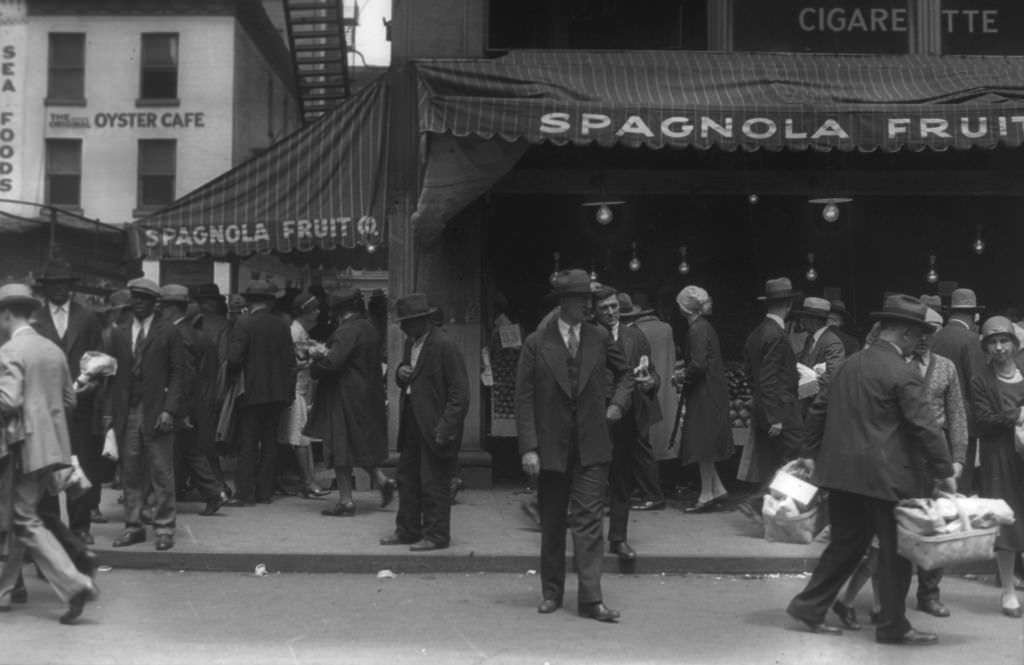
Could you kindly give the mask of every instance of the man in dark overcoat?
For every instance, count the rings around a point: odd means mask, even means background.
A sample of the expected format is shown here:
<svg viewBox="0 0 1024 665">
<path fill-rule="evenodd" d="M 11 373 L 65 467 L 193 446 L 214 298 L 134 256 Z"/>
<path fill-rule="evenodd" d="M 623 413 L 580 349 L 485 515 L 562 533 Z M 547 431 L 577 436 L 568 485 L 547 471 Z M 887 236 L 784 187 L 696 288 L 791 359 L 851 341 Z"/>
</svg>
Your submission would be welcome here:
<svg viewBox="0 0 1024 665">
<path fill-rule="evenodd" d="M 215 353 L 214 345 L 196 330 L 186 316 L 189 299 L 188 287 L 169 283 L 160 288 L 161 316 L 175 326 L 181 335 L 184 357 L 183 403 L 175 439 L 175 466 L 176 492 L 180 495 L 189 477 L 206 505 L 197 513 L 202 516 L 212 516 L 227 502 L 228 498 L 207 457 L 208 449 L 201 444 L 200 436 L 213 436 L 209 430 L 212 414 L 208 411 L 213 400 L 211 388 L 209 365 Z"/>
<path fill-rule="evenodd" d="M 463 431 L 463 425 L 469 406 L 469 390 L 468 377 L 461 351 L 444 330 L 435 326 L 432 316 L 437 309 L 430 306 L 426 294 L 412 294 L 398 299 L 396 306 L 396 318 L 406 336 L 403 358 L 396 372 L 396 382 L 401 390 L 398 444 L 400 457 L 396 474 L 399 490 L 399 502 L 395 534 L 380 541 L 386 545 L 410 543 L 413 551 L 443 549 L 449 545 L 452 487 Z"/>
<path fill-rule="evenodd" d="M 131 350 L 132 369 L 126 390 L 127 395 L 125 435 L 122 460 L 122 478 L 125 496 L 125 529 L 113 542 L 113 547 L 122 547 L 144 542 L 146 538 L 142 520 L 143 504 L 148 494 L 152 492 L 153 518 L 156 549 L 163 551 L 173 547 L 176 517 L 174 469 L 174 435 L 183 415 L 185 368 L 184 350 L 180 333 L 174 325 L 156 315 L 156 304 L 160 294 L 158 285 L 147 277 L 130 280 L 128 287 L 131 293 L 133 318 L 130 326 L 115 329 L 113 334 L 122 346 Z"/>
<path fill-rule="evenodd" d="M 830 330 L 839 338 L 843 345 L 845 356 L 848 357 L 861 349 L 861 343 L 855 336 L 846 331 L 846 327 L 850 325 L 851 321 L 851 316 L 843 300 L 831 300 L 827 323 Z"/>
<path fill-rule="evenodd" d="M 805 589 L 790 602 L 787 612 L 817 633 L 839 633 L 840 629 L 825 623 L 825 617 L 840 589 L 859 564 L 874 536 L 879 542 L 877 572 L 881 611 L 876 627 L 876 642 L 913 645 L 935 643 L 936 635 L 913 630 L 905 615 L 905 602 L 912 575 L 912 564 L 897 553 L 897 527 L 893 509 L 899 500 L 919 497 L 930 475 L 944 491 L 957 491 L 949 448 L 928 397 L 920 373 L 904 360 L 927 329 L 926 306 L 913 296 L 897 295 L 887 297 L 882 311 L 871 314 L 881 324 L 878 341 L 845 362 L 827 391 L 816 399 L 808 415 L 800 462 L 812 475 L 812 483 L 827 490 L 832 537 Z"/>
<path fill-rule="evenodd" d="M 967 413 L 968 429 L 968 444 L 963 472 L 960 481 L 960 488 L 965 494 L 984 490 L 980 485 L 980 474 L 976 474 L 978 439 L 976 423 L 972 408 L 972 379 L 986 363 L 975 319 L 985 308 L 979 305 L 974 291 L 967 288 L 958 288 L 951 294 L 950 305 L 946 308 L 947 324 L 932 337 L 931 352 L 950 359 L 956 366 Z"/>
<path fill-rule="evenodd" d="M 297 367 L 293 344 L 288 324 L 272 312 L 271 308 L 278 294 L 275 286 L 267 280 L 253 280 L 243 293 L 249 310 L 240 317 L 231 329 L 227 347 L 227 364 L 230 372 L 241 373 L 243 393 L 238 400 L 238 436 L 240 447 L 236 471 L 235 495 L 228 505 L 244 507 L 272 501 L 276 483 L 276 457 L 279 424 L 286 407 L 294 400 Z"/>
<path fill-rule="evenodd" d="M 531 334 L 524 343 L 517 368 L 516 416 L 523 470 L 537 480 L 541 527 L 541 577 L 543 600 L 537 610 L 546 615 L 562 606 L 566 571 L 565 538 L 567 523 L 573 534 L 575 563 L 578 577 L 578 609 L 581 616 L 605 622 L 617 621 L 620 613 L 605 606 L 601 588 L 603 545 L 603 504 L 613 447 L 607 423 L 620 420 L 628 405 L 633 386 L 632 372 L 621 350 L 604 328 L 584 322 L 591 298 L 591 280 L 583 269 L 558 272 L 549 298 L 559 301 L 558 313 L 544 327 Z"/>
<path fill-rule="evenodd" d="M 777 469 L 785 462 L 796 457 L 801 443 L 802 418 L 799 404 L 797 359 L 786 333 L 786 318 L 792 310 L 793 300 L 802 294 L 793 290 L 789 278 L 767 279 L 764 295 L 758 297 L 766 306 L 766 316 L 748 337 L 745 344 L 745 356 L 749 367 L 753 392 L 753 409 L 751 425 L 750 451 L 743 451 L 750 460 L 748 472 L 741 479 L 762 484 L 762 490 L 749 501 L 739 504 L 738 509 L 754 521 L 760 521 L 764 490 L 771 481 Z"/>
<path fill-rule="evenodd" d="M 64 351 L 73 380 L 79 376 L 80 362 L 85 351 L 98 351 L 101 347 L 101 324 L 95 312 L 71 299 L 72 289 L 77 279 L 73 274 L 71 265 L 61 260 L 53 260 L 46 268 L 37 285 L 44 295 L 44 303 L 35 316 L 34 328 L 42 335 L 56 344 Z M 68 500 L 68 525 L 75 535 L 87 545 L 94 544 L 90 529 L 94 518 L 99 522 L 107 522 L 99 511 L 102 478 L 104 469 L 102 457 L 102 438 L 96 435 L 93 428 L 95 397 L 94 392 L 86 392 L 79 396 L 78 404 L 68 415 L 73 453 L 86 476 L 93 482 L 92 488 L 73 500 Z M 55 497 L 45 497 L 41 511 L 49 513 L 59 510 Z"/>
<path fill-rule="evenodd" d="M 609 529 L 608 533 L 609 551 L 623 560 L 634 560 L 638 555 L 627 540 L 628 524 L 632 493 L 636 484 L 636 477 L 656 478 L 658 473 L 648 435 L 652 422 L 660 421 L 661 411 L 655 397 L 661 381 L 655 368 L 650 364 L 651 350 L 649 342 L 640 329 L 620 324 L 620 294 L 612 287 L 604 285 L 595 293 L 597 320 L 605 328 L 622 351 L 634 377 L 634 384 L 622 419 L 609 425 L 613 446 L 613 458 L 609 470 Z M 646 357 L 648 365 L 641 370 L 642 358 Z M 615 385 L 610 380 L 609 391 Z"/>
</svg>

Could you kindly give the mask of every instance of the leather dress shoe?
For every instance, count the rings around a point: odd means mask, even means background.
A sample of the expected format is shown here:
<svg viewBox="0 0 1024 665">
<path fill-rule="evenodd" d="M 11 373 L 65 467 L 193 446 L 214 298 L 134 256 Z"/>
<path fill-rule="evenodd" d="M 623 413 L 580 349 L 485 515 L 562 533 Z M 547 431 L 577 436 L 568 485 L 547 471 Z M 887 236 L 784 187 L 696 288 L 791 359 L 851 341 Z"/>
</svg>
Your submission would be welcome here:
<svg viewBox="0 0 1024 665">
<path fill-rule="evenodd" d="M 383 508 L 389 506 L 392 502 L 398 486 L 396 481 L 389 477 L 383 484 L 382 482 L 379 490 L 381 495 L 381 507 Z"/>
<path fill-rule="evenodd" d="M 404 536 L 398 533 L 394 533 L 386 537 L 380 539 L 379 543 L 384 546 L 405 545 L 410 545 L 419 541 L 419 538 L 415 537 L 410 537 Z"/>
<path fill-rule="evenodd" d="M 1013 608 L 1003 606 L 1001 609 L 1002 615 L 1012 618 L 1021 618 L 1024 614 L 1024 609 L 1020 606 Z"/>
<path fill-rule="evenodd" d="M 549 614 L 558 610 L 562 605 L 562 601 L 554 599 L 545 599 L 537 606 L 537 612 L 543 614 Z"/>
<path fill-rule="evenodd" d="M 792 617 L 807 627 L 810 632 L 819 634 L 832 635 L 838 635 L 842 634 L 842 629 L 838 627 L 829 625 L 823 621 L 819 622 L 816 622 L 796 616 L 790 613 Z"/>
<path fill-rule="evenodd" d="M 845 604 L 838 600 L 836 600 L 832 607 L 833 612 L 838 616 L 845 628 L 856 631 L 862 629 L 857 617 L 855 608 Z"/>
<path fill-rule="evenodd" d="M 876 635 L 876 642 L 884 644 L 890 644 L 916 646 L 932 645 L 938 642 L 938 636 L 933 633 L 920 632 L 913 629 L 910 629 L 900 637 L 891 637 Z"/>
<path fill-rule="evenodd" d="M 203 509 L 198 512 L 198 515 L 203 516 L 211 516 L 217 513 L 224 505 L 228 503 L 228 498 L 226 494 L 222 492 L 207 502 Z"/>
<path fill-rule="evenodd" d="M 579 606 L 579 614 L 581 617 L 594 619 L 598 621 L 609 623 L 617 622 L 620 617 L 620 612 L 610 609 L 602 602 L 598 602 L 585 605 Z"/>
<path fill-rule="evenodd" d="M 76 537 L 86 545 L 90 545 L 90 546 L 95 544 L 94 538 L 88 530 L 78 530 L 73 532 Z"/>
<path fill-rule="evenodd" d="M 74 623 L 81 615 L 84 609 L 85 603 L 95 600 L 98 596 L 98 589 L 93 586 L 83 589 L 72 596 L 69 600 L 67 611 L 59 618 L 61 624 L 68 625 Z"/>
<path fill-rule="evenodd" d="M 347 517 L 354 516 L 357 508 L 353 502 L 339 502 L 330 508 L 323 509 L 321 512 L 322 515 L 332 517 Z"/>
<path fill-rule="evenodd" d="M 172 535 L 168 534 L 160 534 L 156 536 L 155 545 L 155 549 L 158 551 L 165 551 L 174 547 L 174 539 Z"/>
<path fill-rule="evenodd" d="M 231 498 L 223 504 L 227 507 L 236 508 L 251 507 L 255 505 L 254 501 L 238 498 Z"/>
<path fill-rule="evenodd" d="M 414 552 L 423 551 L 430 551 L 444 549 L 448 548 L 448 544 L 444 544 L 425 538 L 412 544 L 409 549 Z"/>
<path fill-rule="evenodd" d="M 93 508 L 90 514 L 90 520 L 92 523 L 101 524 L 108 523 L 108 518 L 97 508 Z"/>
<path fill-rule="evenodd" d="M 141 529 L 127 529 L 111 543 L 113 547 L 124 547 L 140 543 L 145 542 L 146 538 L 146 532 Z"/>
<path fill-rule="evenodd" d="M 926 600 L 918 600 L 917 607 L 918 610 L 939 618 L 945 618 L 950 616 L 950 611 L 946 608 L 942 602 L 936 599 L 930 599 Z"/>
<path fill-rule="evenodd" d="M 619 559 L 624 560 L 634 560 L 638 557 L 636 551 L 625 541 L 611 541 L 609 544 L 609 552 L 618 556 Z"/>
<path fill-rule="evenodd" d="M 703 513 L 713 511 L 720 507 L 723 502 L 727 498 L 728 494 L 726 493 L 713 498 L 707 501 L 702 502 L 698 502 L 692 506 L 683 509 L 683 512 L 688 513 Z"/>
<path fill-rule="evenodd" d="M 92 550 L 87 549 L 81 552 L 74 560 L 75 567 L 83 574 L 94 579 L 99 563 L 99 556 Z"/>
<path fill-rule="evenodd" d="M 640 511 L 657 511 L 664 510 L 667 505 L 666 501 L 664 499 L 660 500 L 648 500 L 637 503 L 631 505 L 631 510 Z"/>
<path fill-rule="evenodd" d="M 330 495 L 330 491 L 327 490 L 315 485 L 303 487 L 300 494 L 303 498 L 313 500 L 320 500 Z"/>
</svg>

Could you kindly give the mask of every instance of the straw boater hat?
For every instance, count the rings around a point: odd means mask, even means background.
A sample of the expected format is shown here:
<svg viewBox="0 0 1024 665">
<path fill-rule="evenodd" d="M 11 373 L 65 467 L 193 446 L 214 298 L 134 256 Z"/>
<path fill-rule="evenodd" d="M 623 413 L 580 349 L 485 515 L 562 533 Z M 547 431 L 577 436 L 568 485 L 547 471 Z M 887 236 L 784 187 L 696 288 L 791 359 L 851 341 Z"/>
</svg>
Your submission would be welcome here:
<svg viewBox="0 0 1024 665">
<path fill-rule="evenodd" d="M 932 328 L 931 332 L 937 332 L 943 328 L 943 320 L 941 315 L 936 310 L 929 306 L 926 312 L 926 323 Z"/>
<path fill-rule="evenodd" d="M 68 262 L 56 258 L 47 265 L 42 276 L 37 279 L 37 285 L 40 286 L 50 283 L 66 283 L 77 282 L 78 278 L 73 275 L 72 268 Z"/>
<path fill-rule="evenodd" d="M 799 297 L 802 293 L 793 289 L 790 278 L 782 277 L 767 280 L 765 286 L 765 293 L 756 298 L 761 301 L 767 301 L 788 300 Z"/>
<path fill-rule="evenodd" d="M 828 315 L 831 310 L 831 306 L 828 300 L 817 297 L 808 297 L 803 300 L 802 307 L 794 311 L 795 314 L 823 319 L 827 319 Z"/>
<path fill-rule="evenodd" d="M 420 293 L 415 293 L 399 298 L 396 302 L 396 321 L 402 321 L 430 316 L 436 312 L 437 308 L 431 306 L 426 294 Z"/>
<path fill-rule="evenodd" d="M 167 284 L 160 288 L 159 302 L 176 303 L 187 305 L 189 301 L 189 295 L 188 288 L 182 285 L 176 284 Z"/>
<path fill-rule="evenodd" d="M 977 312 L 984 311 L 985 307 L 978 305 L 976 296 L 973 290 L 965 288 L 961 288 L 953 291 L 951 296 L 950 305 L 944 308 L 948 311 Z"/>
<path fill-rule="evenodd" d="M 160 297 L 160 287 L 153 280 L 146 278 L 137 278 L 128 282 L 128 290 L 133 294 L 141 294 L 155 299 Z"/>
<path fill-rule="evenodd" d="M 0 286 L 0 309 L 18 305 L 28 306 L 33 310 L 39 307 L 41 304 L 39 300 L 32 296 L 31 288 L 28 285 L 15 283 Z"/>
<path fill-rule="evenodd" d="M 578 269 L 564 270 L 556 274 L 552 289 L 546 297 L 548 300 L 557 299 L 565 296 L 582 295 L 589 296 L 593 294 L 589 275 L 586 271 Z"/>
<path fill-rule="evenodd" d="M 919 298 L 926 306 L 937 311 L 942 308 L 941 296 L 936 295 L 932 295 L 922 294 Z"/>
<path fill-rule="evenodd" d="M 886 297 L 883 307 L 881 311 L 871 313 L 871 319 L 881 321 L 896 321 L 906 323 L 915 324 L 923 328 L 929 326 L 926 319 L 927 307 L 919 299 L 903 294 L 895 294 Z"/>
</svg>

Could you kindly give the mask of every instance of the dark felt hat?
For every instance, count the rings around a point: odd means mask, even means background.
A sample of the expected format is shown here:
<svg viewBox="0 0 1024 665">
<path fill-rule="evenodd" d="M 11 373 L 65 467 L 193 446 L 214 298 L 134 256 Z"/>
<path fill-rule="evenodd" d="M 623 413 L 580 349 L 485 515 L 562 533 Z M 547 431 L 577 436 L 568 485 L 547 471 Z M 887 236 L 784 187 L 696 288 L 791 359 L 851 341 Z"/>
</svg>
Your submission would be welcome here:
<svg viewBox="0 0 1024 665">
<path fill-rule="evenodd" d="M 207 283 L 195 286 L 190 289 L 190 293 L 193 300 L 199 300 L 210 299 L 223 300 L 223 296 L 220 292 L 218 285 L 214 283 Z"/>
<path fill-rule="evenodd" d="M 66 261 L 59 259 L 55 259 L 47 265 L 42 275 L 37 280 L 38 285 L 43 285 L 47 283 L 62 282 L 75 282 L 79 279 L 73 275 L 72 266 Z"/>
<path fill-rule="evenodd" d="M 245 290 L 242 294 L 246 299 L 263 300 L 273 300 L 280 296 L 280 292 L 276 285 L 269 281 L 265 280 L 253 280 L 247 286 Z"/>
<path fill-rule="evenodd" d="M 870 314 L 872 320 L 887 321 L 895 321 L 916 324 L 924 328 L 930 327 L 927 321 L 927 313 L 928 307 L 918 299 L 908 295 L 900 294 L 894 294 L 886 297 L 882 310 Z"/>
<path fill-rule="evenodd" d="M 552 289 L 547 296 L 547 299 L 557 299 L 565 296 L 578 295 L 593 295 L 590 276 L 586 271 L 577 269 L 559 271 L 555 276 Z"/>
<path fill-rule="evenodd" d="M 951 296 L 950 303 L 945 309 L 949 311 L 979 312 L 984 311 L 985 307 L 977 305 L 977 297 L 973 290 L 966 288 L 960 288 L 953 291 Z"/>
<path fill-rule="evenodd" d="M 784 277 L 768 279 L 765 284 L 765 293 L 756 298 L 761 301 L 772 301 L 793 299 L 802 296 L 801 292 L 793 289 L 791 279 Z"/>
<path fill-rule="evenodd" d="M 363 299 L 361 289 L 348 287 L 342 287 L 331 293 L 329 300 L 330 308 L 336 310 L 352 306 Z"/>
<path fill-rule="evenodd" d="M 399 298 L 396 302 L 396 321 L 401 321 L 429 316 L 436 312 L 437 308 L 431 306 L 426 294 L 419 293 L 415 293 Z"/>
</svg>

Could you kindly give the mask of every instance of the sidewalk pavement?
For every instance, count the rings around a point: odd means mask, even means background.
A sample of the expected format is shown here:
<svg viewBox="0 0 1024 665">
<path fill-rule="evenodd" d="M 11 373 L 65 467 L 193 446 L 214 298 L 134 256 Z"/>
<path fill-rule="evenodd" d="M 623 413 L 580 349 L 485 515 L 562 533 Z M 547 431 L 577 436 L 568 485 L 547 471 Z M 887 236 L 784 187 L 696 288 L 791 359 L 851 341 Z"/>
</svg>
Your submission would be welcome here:
<svg viewBox="0 0 1024 665">
<path fill-rule="evenodd" d="M 380 508 L 378 492 L 356 492 L 357 515 L 345 518 L 322 517 L 320 511 L 336 502 L 336 494 L 321 502 L 294 497 L 276 497 L 272 504 L 241 508 L 223 508 L 216 516 L 198 516 L 202 502 L 179 503 L 175 547 L 168 552 L 156 552 L 151 530 L 145 543 L 117 549 L 111 547 L 112 540 L 122 531 L 123 507 L 117 503 L 118 492 L 104 488 L 102 510 L 111 522 L 92 526 L 101 563 L 115 568 L 251 572 L 262 562 L 271 572 L 316 572 L 373 573 L 386 569 L 404 573 L 493 572 L 522 573 L 539 567 L 540 532 L 520 506 L 531 496 L 516 488 L 498 487 L 488 490 L 466 490 L 460 493 L 452 515 L 452 543 L 449 549 L 420 553 L 410 552 L 406 546 L 380 546 L 377 541 L 393 531 L 397 501 L 386 509 Z M 637 561 L 620 563 L 616 557 L 607 554 L 604 567 L 610 572 L 645 574 L 675 573 L 752 574 L 798 573 L 812 570 L 824 545 L 818 541 L 807 545 L 766 542 L 761 528 L 733 509 L 699 515 L 682 513 L 680 501 L 671 501 L 665 511 L 631 512 L 628 539 L 639 554 Z M 990 573 L 995 565 L 982 562 L 975 570 Z"/>
</svg>

